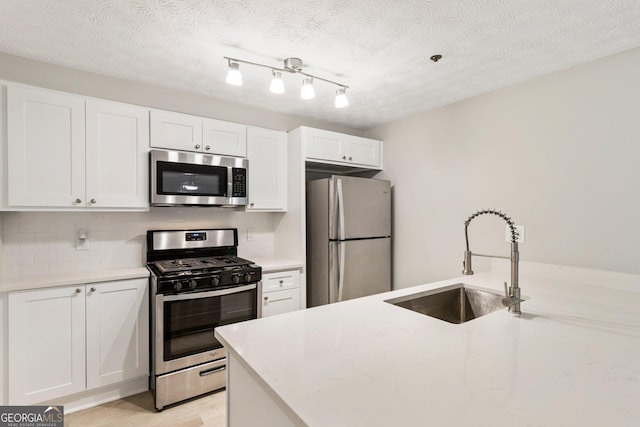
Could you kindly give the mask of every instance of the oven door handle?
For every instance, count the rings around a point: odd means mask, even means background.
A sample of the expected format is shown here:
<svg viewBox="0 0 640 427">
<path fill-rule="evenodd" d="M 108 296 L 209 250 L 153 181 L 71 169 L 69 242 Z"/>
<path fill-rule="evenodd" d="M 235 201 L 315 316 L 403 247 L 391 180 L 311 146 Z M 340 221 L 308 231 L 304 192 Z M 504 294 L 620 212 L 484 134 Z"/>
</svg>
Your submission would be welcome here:
<svg viewBox="0 0 640 427">
<path fill-rule="evenodd" d="M 255 282 L 254 284 L 246 285 L 237 287 L 214 291 L 202 292 L 188 293 L 175 295 L 169 295 L 163 296 L 163 301 L 176 301 L 196 299 L 221 296 L 233 294 L 251 290 L 258 288 Z"/>
</svg>

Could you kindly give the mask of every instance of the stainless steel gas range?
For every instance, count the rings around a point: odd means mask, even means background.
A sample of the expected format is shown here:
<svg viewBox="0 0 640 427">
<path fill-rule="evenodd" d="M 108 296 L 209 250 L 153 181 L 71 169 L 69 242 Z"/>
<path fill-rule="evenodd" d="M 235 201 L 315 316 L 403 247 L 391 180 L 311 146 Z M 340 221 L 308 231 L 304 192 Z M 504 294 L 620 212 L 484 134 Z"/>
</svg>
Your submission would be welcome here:
<svg viewBox="0 0 640 427">
<path fill-rule="evenodd" d="M 154 394 L 156 410 L 161 410 L 166 406 L 195 396 L 226 387 L 226 351 L 213 335 L 215 327 L 261 317 L 261 305 L 258 299 L 261 293 L 261 268 L 251 261 L 237 257 L 238 236 L 237 229 L 223 229 L 177 230 L 151 230 L 147 232 L 147 266 L 151 273 L 151 347 L 152 361 L 151 388 Z"/>
</svg>

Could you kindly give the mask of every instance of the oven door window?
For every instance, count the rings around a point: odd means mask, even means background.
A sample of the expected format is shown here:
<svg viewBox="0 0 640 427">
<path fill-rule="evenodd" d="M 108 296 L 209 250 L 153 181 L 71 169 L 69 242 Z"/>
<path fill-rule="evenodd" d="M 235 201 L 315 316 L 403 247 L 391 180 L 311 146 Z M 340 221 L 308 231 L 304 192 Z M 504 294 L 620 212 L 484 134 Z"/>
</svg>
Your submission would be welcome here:
<svg viewBox="0 0 640 427">
<path fill-rule="evenodd" d="M 158 161 L 157 164 L 157 172 L 158 194 L 169 195 L 186 195 L 201 196 L 226 197 L 227 193 L 227 168 L 219 166 L 199 165 Z"/>
<path fill-rule="evenodd" d="M 257 318 L 257 289 L 252 289 L 226 295 L 183 300 L 164 301 L 164 360 L 167 361 L 223 347 L 214 336 L 214 327 Z"/>
</svg>

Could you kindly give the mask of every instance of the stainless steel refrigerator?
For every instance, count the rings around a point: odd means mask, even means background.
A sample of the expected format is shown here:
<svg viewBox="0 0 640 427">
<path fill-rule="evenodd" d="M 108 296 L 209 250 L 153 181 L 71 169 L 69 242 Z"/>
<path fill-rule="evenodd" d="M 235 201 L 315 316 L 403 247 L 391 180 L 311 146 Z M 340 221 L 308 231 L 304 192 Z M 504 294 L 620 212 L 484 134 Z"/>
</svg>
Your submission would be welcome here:
<svg viewBox="0 0 640 427">
<path fill-rule="evenodd" d="M 311 307 L 366 296 L 391 290 L 391 191 L 390 182 L 385 180 L 339 176 L 307 182 L 307 304 Z"/>
</svg>

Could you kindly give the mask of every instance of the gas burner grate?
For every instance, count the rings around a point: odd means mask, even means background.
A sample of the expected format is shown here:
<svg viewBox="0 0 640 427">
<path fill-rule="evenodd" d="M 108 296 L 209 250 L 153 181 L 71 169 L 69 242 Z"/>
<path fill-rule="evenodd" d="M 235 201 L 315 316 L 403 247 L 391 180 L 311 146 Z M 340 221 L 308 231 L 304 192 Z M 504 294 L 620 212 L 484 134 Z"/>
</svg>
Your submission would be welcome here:
<svg viewBox="0 0 640 427">
<path fill-rule="evenodd" d="M 206 270 L 213 270 L 248 265 L 254 262 L 234 256 L 218 256 L 216 257 L 194 258 L 189 258 L 169 260 L 157 261 L 154 264 L 161 274 L 167 274 L 187 271 L 196 272 Z"/>
</svg>

